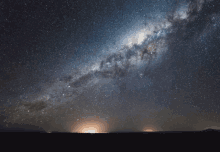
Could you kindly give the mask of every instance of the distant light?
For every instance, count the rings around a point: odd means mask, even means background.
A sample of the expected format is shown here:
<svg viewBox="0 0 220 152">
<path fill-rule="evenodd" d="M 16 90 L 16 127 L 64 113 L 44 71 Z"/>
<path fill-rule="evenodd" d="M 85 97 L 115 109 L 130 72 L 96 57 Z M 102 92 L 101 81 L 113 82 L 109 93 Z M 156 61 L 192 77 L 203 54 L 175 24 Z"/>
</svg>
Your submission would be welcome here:
<svg viewBox="0 0 220 152">
<path fill-rule="evenodd" d="M 153 132 L 153 130 L 151 129 L 147 129 L 143 131 L 149 132 Z"/>
<path fill-rule="evenodd" d="M 149 125 L 145 127 L 144 127 L 143 131 L 146 132 L 154 132 L 158 130 L 154 127 L 155 126 Z"/>
<path fill-rule="evenodd" d="M 93 127 L 86 127 L 81 130 L 82 133 L 98 133 L 99 131 L 99 126 L 95 126 Z"/>
<path fill-rule="evenodd" d="M 95 130 L 88 130 L 90 131 L 85 131 L 85 133 L 96 133 Z"/>
<path fill-rule="evenodd" d="M 108 127 L 108 126 L 107 122 L 103 120 L 98 117 L 94 117 L 94 116 L 90 118 L 87 117 L 86 119 L 81 118 L 80 121 L 78 118 L 76 123 L 75 121 L 75 123 L 72 127 L 74 128 L 70 129 L 74 132 L 83 133 L 102 133 L 106 132 L 106 131 Z"/>
<path fill-rule="evenodd" d="M 97 124 L 93 122 L 94 123 L 88 122 L 81 124 L 77 130 L 77 132 L 82 133 L 100 133 L 101 132 L 101 128 L 100 128 L 99 124 Z"/>
<path fill-rule="evenodd" d="M 87 130 L 83 132 L 86 133 L 97 133 L 96 129 L 92 130 L 89 129 L 88 131 L 86 127 L 84 130 Z"/>
</svg>

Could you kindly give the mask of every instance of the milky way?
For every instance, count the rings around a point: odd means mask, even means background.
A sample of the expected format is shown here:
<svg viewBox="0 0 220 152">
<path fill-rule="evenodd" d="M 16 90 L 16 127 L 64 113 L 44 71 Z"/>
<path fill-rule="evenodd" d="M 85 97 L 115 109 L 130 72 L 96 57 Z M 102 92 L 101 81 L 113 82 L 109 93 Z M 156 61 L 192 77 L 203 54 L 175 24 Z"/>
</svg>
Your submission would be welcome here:
<svg viewBox="0 0 220 152">
<path fill-rule="evenodd" d="M 15 102 L 15 106 L 5 107 L 5 112 L 8 118 L 3 121 L 10 123 L 28 124 L 39 126 L 48 131 L 86 132 L 85 127 L 98 132 L 107 132 L 120 130 L 147 131 L 190 130 L 198 130 L 213 126 L 220 126 L 218 117 L 219 111 L 216 99 L 218 97 L 217 92 L 220 91 L 217 86 L 218 80 L 218 65 L 210 62 L 215 59 L 207 59 L 219 55 L 219 51 L 214 53 L 213 49 L 219 49 L 219 39 L 216 35 L 219 31 L 219 5 L 217 1 L 212 1 L 205 3 L 200 0 L 201 4 L 196 5 L 193 3 L 184 3 L 178 6 L 175 11 L 167 15 L 157 12 L 155 16 L 162 16 L 161 18 L 155 17 L 148 19 L 146 25 L 135 24 L 128 32 L 118 36 L 116 45 L 104 46 L 97 49 L 96 55 L 88 56 L 80 60 L 86 60 L 86 62 L 79 62 L 76 58 L 69 60 L 67 65 L 63 65 L 63 73 L 55 77 L 50 84 L 41 84 L 44 88 L 38 93 L 25 93 L 9 102 Z M 212 72 L 213 83 L 202 83 L 212 78 L 207 78 L 206 71 Z M 212 6 L 216 8 L 211 12 L 207 13 L 207 9 Z M 197 12 L 190 7 L 197 6 Z M 201 92 L 208 92 L 207 97 Z"/>
</svg>

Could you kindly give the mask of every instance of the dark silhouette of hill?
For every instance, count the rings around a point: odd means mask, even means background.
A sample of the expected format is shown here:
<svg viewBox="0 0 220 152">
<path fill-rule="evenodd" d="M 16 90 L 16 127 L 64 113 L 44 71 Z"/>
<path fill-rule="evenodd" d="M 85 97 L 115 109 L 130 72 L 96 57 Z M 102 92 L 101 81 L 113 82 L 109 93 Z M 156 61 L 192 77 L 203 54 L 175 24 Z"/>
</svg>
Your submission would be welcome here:
<svg viewBox="0 0 220 152">
<path fill-rule="evenodd" d="M 43 128 L 36 126 L 32 125 L 28 125 L 14 124 L 9 123 L 9 124 L 2 126 L 4 125 L 0 125 L 0 132 L 37 132 L 46 133 L 46 132 Z"/>
</svg>

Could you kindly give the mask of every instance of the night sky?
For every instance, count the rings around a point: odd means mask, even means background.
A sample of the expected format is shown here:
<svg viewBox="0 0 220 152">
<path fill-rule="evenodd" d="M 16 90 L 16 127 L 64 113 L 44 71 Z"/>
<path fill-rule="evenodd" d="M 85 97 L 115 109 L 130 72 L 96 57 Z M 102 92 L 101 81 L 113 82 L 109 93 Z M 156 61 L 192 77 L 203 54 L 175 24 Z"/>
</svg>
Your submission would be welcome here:
<svg viewBox="0 0 220 152">
<path fill-rule="evenodd" d="M 62 0 L 33 1 L 27 0 L 5 0 L 0 2 L 0 128 L 14 128 L 18 127 L 28 129 L 41 128 L 48 132 L 54 131 L 67 132 L 95 132 L 99 133 L 119 131 L 196 131 L 208 128 L 219 129 L 220 125 L 220 49 L 220 0 L 186 0 L 182 1 L 170 0 L 87 0 L 80 1 Z"/>
</svg>

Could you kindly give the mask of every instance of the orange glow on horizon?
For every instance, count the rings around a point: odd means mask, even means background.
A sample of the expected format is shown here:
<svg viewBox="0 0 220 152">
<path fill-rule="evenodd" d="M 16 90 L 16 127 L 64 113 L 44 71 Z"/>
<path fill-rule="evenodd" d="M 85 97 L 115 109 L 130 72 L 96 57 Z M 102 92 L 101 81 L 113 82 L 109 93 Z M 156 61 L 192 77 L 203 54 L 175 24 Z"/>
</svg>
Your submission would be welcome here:
<svg viewBox="0 0 220 152">
<path fill-rule="evenodd" d="M 157 130 L 155 127 L 151 126 L 147 126 L 142 130 L 145 132 L 156 132 Z"/>
<path fill-rule="evenodd" d="M 71 130 L 73 131 L 71 132 L 84 133 L 105 133 L 107 131 L 108 127 L 108 126 L 107 122 L 103 120 L 98 117 L 89 117 L 91 118 L 87 118 L 83 119 L 83 118 L 77 122 L 73 125 Z"/>
<path fill-rule="evenodd" d="M 102 129 L 101 130 L 101 126 L 97 123 L 85 122 L 85 123 L 78 125 L 78 127 L 76 131 L 76 132 L 81 133 L 100 133 Z"/>
<path fill-rule="evenodd" d="M 151 129 L 147 129 L 143 131 L 149 132 L 153 132 L 153 130 Z"/>
</svg>

